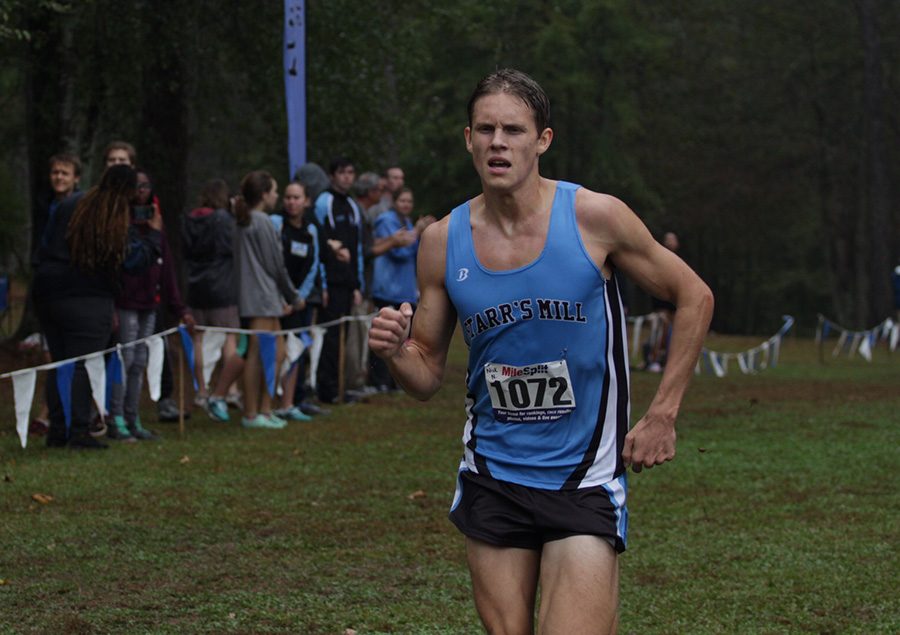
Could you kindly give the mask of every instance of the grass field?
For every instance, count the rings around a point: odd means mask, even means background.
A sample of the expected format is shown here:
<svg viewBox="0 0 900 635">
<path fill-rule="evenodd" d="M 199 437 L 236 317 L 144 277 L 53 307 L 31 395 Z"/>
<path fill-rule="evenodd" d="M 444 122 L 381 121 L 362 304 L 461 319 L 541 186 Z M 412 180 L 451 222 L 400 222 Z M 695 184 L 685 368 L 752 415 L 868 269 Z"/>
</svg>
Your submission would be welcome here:
<svg viewBox="0 0 900 635">
<path fill-rule="evenodd" d="M 234 424 L 216 424 L 197 411 L 182 439 L 172 424 L 153 425 L 165 439 L 97 452 L 48 451 L 34 436 L 23 452 L 15 435 L 10 383 L 1 386 L 0 474 L 0 633 L 270 633 L 341 634 L 352 628 L 359 633 L 462 634 L 482 632 L 470 598 L 461 537 L 446 518 L 461 448 L 464 353 L 457 338 L 444 390 L 426 405 L 400 395 L 380 396 L 367 403 L 336 408 L 328 418 L 278 431 L 246 431 Z M 897 548 L 900 529 L 900 352 L 891 357 L 880 347 L 872 363 L 844 357 L 819 363 L 812 342 L 788 339 L 779 367 L 746 377 L 733 366 L 727 378 L 696 377 L 680 416 L 678 456 L 672 464 L 631 476 L 629 550 L 621 559 L 621 633 L 900 633 Z M 660 376 L 633 373 L 634 414 L 647 406 Z M 708 343 L 717 350 L 742 350 L 759 342 L 722 337 Z M 34 501 L 34 493 L 53 497 L 48 503 Z"/>
</svg>

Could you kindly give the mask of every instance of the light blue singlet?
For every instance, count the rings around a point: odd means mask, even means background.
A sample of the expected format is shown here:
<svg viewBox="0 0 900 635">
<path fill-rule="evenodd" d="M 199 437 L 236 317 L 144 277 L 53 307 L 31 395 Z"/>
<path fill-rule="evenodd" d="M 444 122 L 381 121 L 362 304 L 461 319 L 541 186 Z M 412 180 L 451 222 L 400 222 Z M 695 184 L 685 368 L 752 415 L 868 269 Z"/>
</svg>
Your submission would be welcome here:
<svg viewBox="0 0 900 635">
<path fill-rule="evenodd" d="M 533 262 L 514 270 L 492 271 L 482 266 L 475 255 L 468 202 L 454 209 L 449 220 L 445 284 L 456 310 L 469 350 L 466 405 L 467 419 L 463 439 L 465 450 L 461 468 L 500 480 L 543 489 L 573 489 L 603 485 L 623 492 L 625 484 L 621 453 L 629 419 L 629 379 L 624 316 L 615 277 L 607 281 L 587 252 L 578 230 L 575 213 L 575 195 L 579 185 L 558 181 L 544 250 Z"/>
</svg>

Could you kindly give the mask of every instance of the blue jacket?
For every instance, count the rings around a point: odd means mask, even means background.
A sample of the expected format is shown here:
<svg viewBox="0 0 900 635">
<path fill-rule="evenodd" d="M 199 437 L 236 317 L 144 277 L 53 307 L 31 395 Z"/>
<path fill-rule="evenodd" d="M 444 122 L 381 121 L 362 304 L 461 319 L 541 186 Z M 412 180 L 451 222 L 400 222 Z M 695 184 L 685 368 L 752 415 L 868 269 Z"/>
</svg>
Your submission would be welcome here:
<svg viewBox="0 0 900 635">
<path fill-rule="evenodd" d="M 416 259 L 419 241 L 417 240 L 409 245 L 392 249 L 377 257 L 374 263 L 373 288 L 372 295 L 375 299 L 397 304 L 404 302 L 417 303 L 418 295 L 416 280 Z M 414 227 L 410 219 L 402 216 L 394 210 L 388 210 L 376 218 L 374 228 L 374 239 L 387 238 L 402 228 L 411 231 Z"/>
</svg>

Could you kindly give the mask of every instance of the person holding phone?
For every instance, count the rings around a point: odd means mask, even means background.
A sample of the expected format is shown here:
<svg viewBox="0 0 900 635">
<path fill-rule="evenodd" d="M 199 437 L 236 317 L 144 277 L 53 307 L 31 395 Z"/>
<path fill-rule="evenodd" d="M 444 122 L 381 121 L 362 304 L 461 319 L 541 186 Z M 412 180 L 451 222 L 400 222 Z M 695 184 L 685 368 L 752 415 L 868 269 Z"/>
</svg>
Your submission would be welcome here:
<svg viewBox="0 0 900 635">
<path fill-rule="evenodd" d="M 112 328 L 116 280 L 121 272 L 137 273 L 146 269 L 159 257 L 162 222 L 158 212 L 148 220 L 143 232 L 130 223 L 130 207 L 136 193 L 136 173 L 128 165 L 117 165 L 106 169 L 99 184 L 85 194 L 77 193 L 61 202 L 46 228 L 37 255 L 33 288 L 35 308 L 53 360 L 58 361 L 103 350 Z M 89 435 L 92 401 L 88 376 L 82 361 L 75 365 L 71 386 L 71 405 L 68 425 L 57 385 L 56 369 L 50 370 L 46 384 L 50 421 L 46 445 L 53 447 L 104 449 L 107 445 Z"/>
<path fill-rule="evenodd" d="M 165 234 L 160 228 L 160 255 L 147 269 L 137 274 L 122 272 L 121 286 L 115 300 L 119 329 L 119 341 L 124 344 L 148 337 L 154 333 L 157 308 L 164 297 L 169 310 L 193 330 L 194 320 L 182 302 L 175 279 L 174 263 Z M 135 346 L 122 347 L 123 383 L 113 385 L 110 401 L 110 420 L 107 437 L 123 442 L 157 439 L 155 433 L 143 427 L 139 413 L 140 398 L 149 354 L 146 343 Z M 151 178 L 146 170 L 136 169 L 136 194 L 130 213 L 132 225 L 138 234 L 148 233 L 152 219 L 160 215 L 159 206 L 154 199 Z"/>
</svg>

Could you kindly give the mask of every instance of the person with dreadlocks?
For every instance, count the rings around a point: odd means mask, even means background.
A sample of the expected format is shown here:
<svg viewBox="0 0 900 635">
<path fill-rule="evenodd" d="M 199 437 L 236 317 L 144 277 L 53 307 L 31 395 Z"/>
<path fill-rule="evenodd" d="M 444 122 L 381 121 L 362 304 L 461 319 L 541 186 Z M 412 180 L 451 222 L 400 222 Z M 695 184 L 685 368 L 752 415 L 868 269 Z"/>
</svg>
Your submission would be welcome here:
<svg viewBox="0 0 900 635">
<path fill-rule="evenodd" d="M 33 287 L 35 308 L 53 360 L 58 361 L 102 350 L 108 340 L 112 325 L 116 286 L 121 272 L 137 273 L 144 270 L 159 257 L 161 220 L 158 209 L 147 222 L 148 231 L 142 234 L 130 223 L 130 207 L 136 192 L 136 172 L 128 165 L 113 165 L 105 171 L 99 184 L 83 195 L 73 196 L 62 202 L 46 228 L 38 254 Z M 56 380 L 56 370 L 51 370 L 46 381 L 47 400 L 50 412 L 50 426 L 47 438 L 47 446 L 100 449 L 108 447 L 88 434 L 91 412 L 91 395 L 87 373 L 81 361 L 74 368 L 71 386 L 71 404 L 68 424 Z"/>
</svg>

